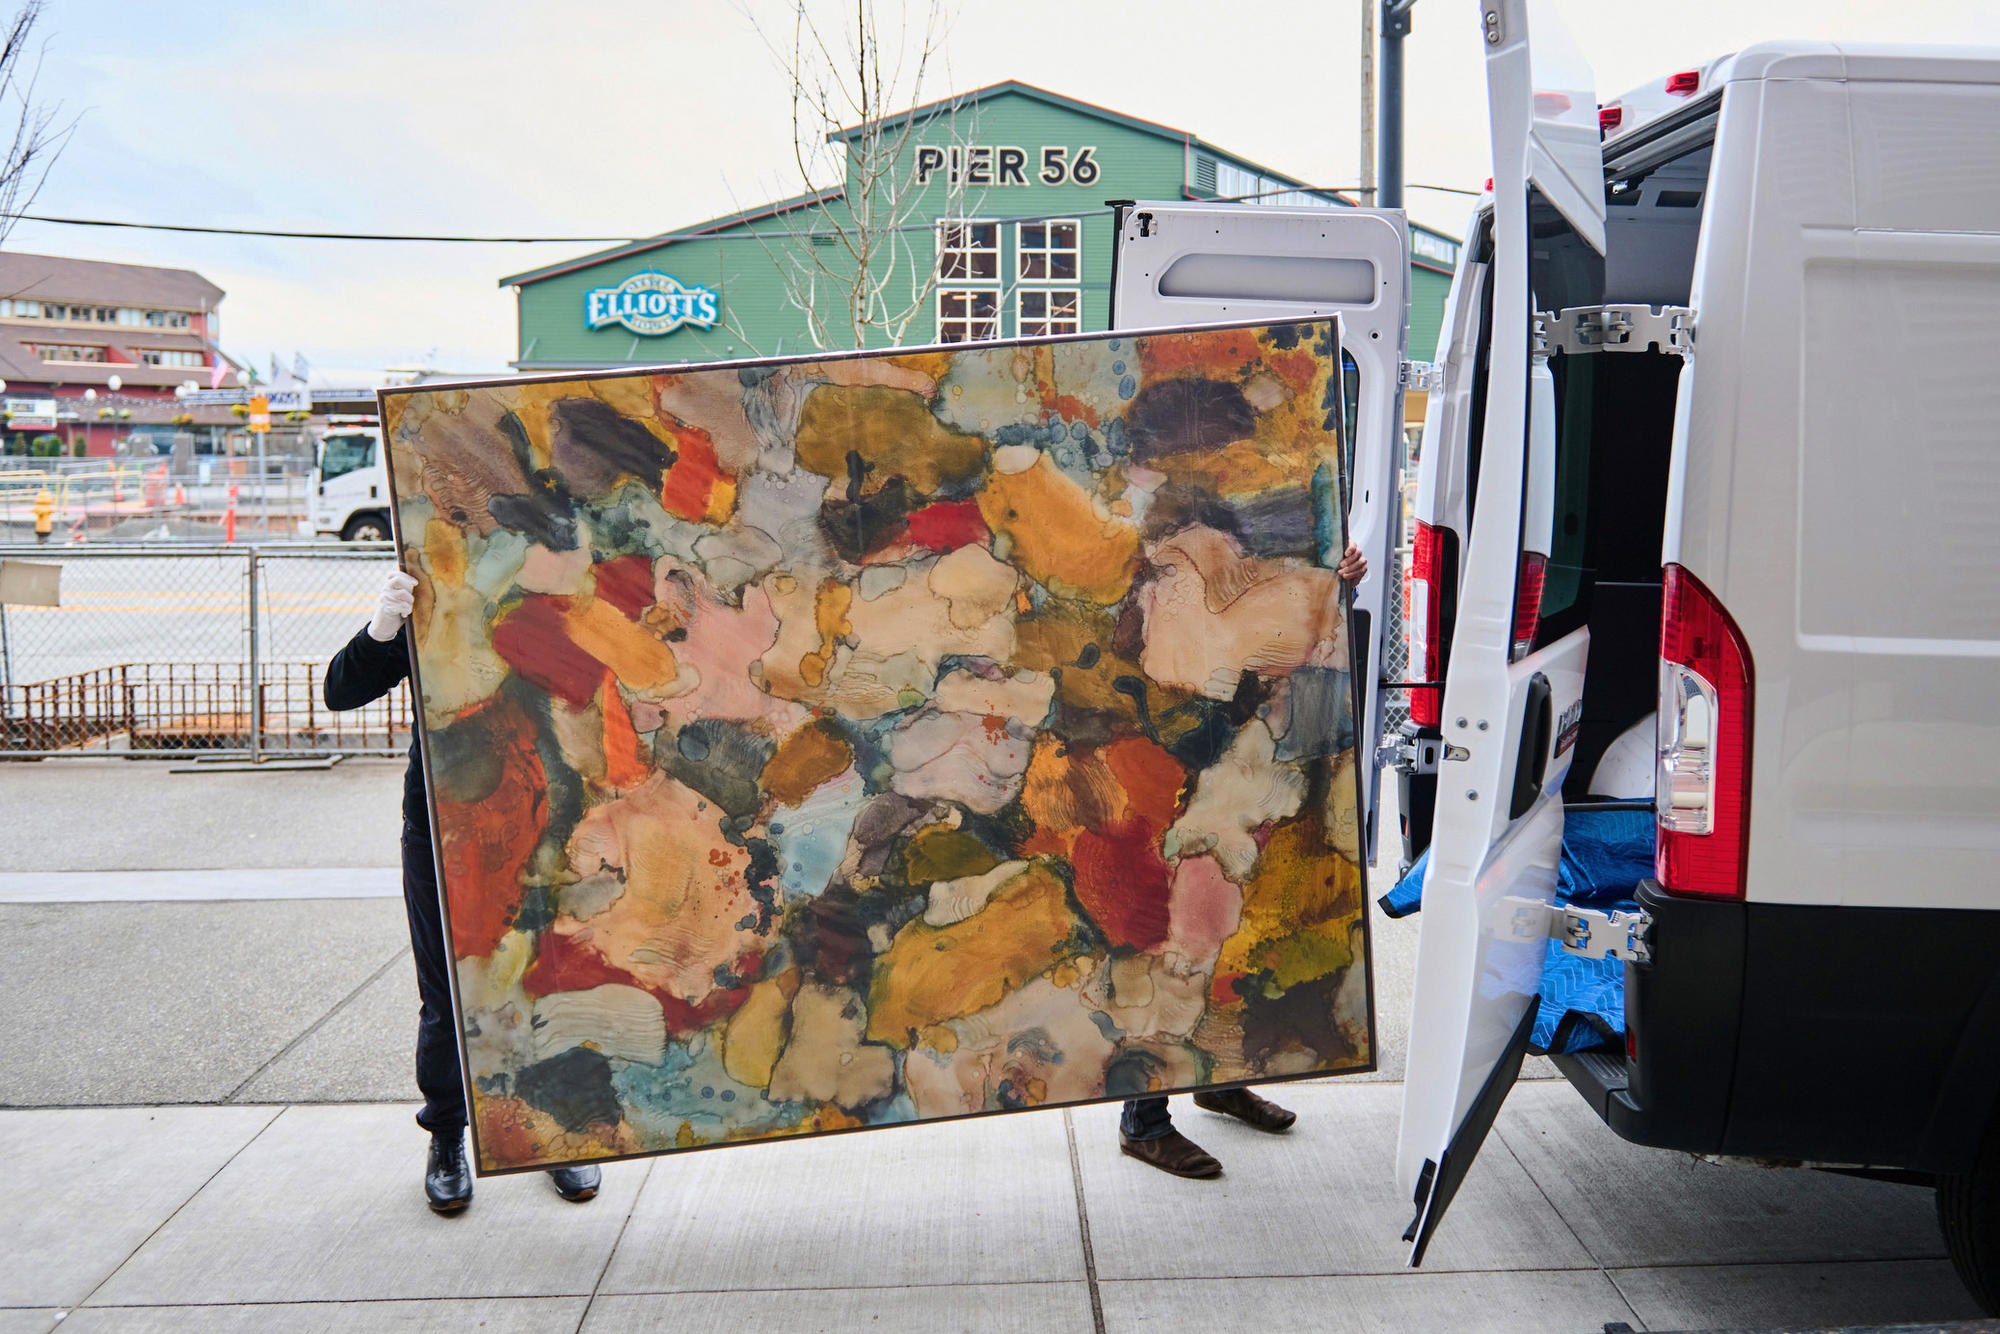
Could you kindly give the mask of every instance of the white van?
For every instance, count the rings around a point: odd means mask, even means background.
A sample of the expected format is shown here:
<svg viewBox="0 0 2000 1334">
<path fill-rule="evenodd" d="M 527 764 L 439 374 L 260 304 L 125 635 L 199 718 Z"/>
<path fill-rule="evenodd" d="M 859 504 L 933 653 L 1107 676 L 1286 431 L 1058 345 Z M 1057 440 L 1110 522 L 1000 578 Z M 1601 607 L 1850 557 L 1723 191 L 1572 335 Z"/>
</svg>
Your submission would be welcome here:
<svg viewBox="0 0 2000 1334">
<path fill-rule="evenodd" d="M 336 535 L 345 541 L 390 541 L 388 471 L 378 425 L 374 417 L 334 417 L 317 443 L 308 499 L 311 528 L 319 535 Z"/>
<path fill-rule="evenodd" d="M 1419 1260 L 1521 1067 L 1551 934 L 1624 963 L 1624 1046 L 1555 1058 L 1569 1080 L 1619 1135 L 1642 1144 L 1935 1183 L 1944 1236 L 1966 1286 L 1989 1312 L 2000 1307 L 2000 562 L 2000 53 L 1767 43 L 1599 106 L 1590 71 L 1542 3 L 1491 0 L 1482 7 L 1495 161 L 1449 300 L 1420 462 L 1410 676 L 1443 689 L 1414 690 L 1404 774 L 1411 854 L 1429 845 L 1397 1175 L 1415 1202 L 1412 1263 Z M 1567 810 L 1640 803 L 1656 809 L 1656 870 L 1629 917 L 1552 909 Z M 1150 206 L 1126 208 L 1119 288 L 1144 285 L 1131 220 Z M 1352 524 L 1375 562 L 1388 551 L 1380 515 L 1357 502 Z M 1241 240 L 1265 225 L 1236 208 L 1199 225 Z M 1633 743 L 1654 752 L 1656 781 L 1633 787 Z M 1371 476 L 1363 455 L 1392 445 L 1358 429 L 1356 478 Z M 1170 323 L 1159 295 L 1140 321 L 1121 299 L 1120 323 Z"/>
</svg>

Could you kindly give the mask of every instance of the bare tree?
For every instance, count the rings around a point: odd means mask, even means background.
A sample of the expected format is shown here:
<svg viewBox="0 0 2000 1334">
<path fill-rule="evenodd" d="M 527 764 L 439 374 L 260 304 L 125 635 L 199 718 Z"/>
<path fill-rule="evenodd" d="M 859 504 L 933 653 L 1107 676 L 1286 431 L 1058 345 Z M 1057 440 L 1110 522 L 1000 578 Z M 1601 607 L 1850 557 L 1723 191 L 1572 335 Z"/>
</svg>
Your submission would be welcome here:
<svg viewBox="0 0 2000 1334">
<path fill-rule="evenodd" d="M 33 34 L 44 7 L 44 0 L 25 0 L 7 25 L 0 43 L 0 124 L 13 121 L 11 141 L 0 158 L 0 244 L 4 244 L 20 214 L 32 205 L 53 163 L 74 128 L 74 121 L 59 123 L 60 104 L 45 106 L 36 97 L 40 60 L 40 51 L 31 51 Z"/>
<path fill-rule="evenodd" d="M 938 283 L 937 238 L 931 217 L 963 218 L 968 205 L 962 150 L 971 134 L 972 106 L 950 99 L 920 117 L 898 112 L 921 105 L 926 80 L 942 65 L 950 17 L 944 0 L 925 0 L 920 23 L 912 22 L 908 4 L 899 5 L 892 29 L 878 22 L 876 0 L 852 0 L 852 15 L 838 25 L 816 18 L 807 0 L 791 0 L 790 37 L 782 45 L 754 14 L 746 13 L 789 82 L 795 168 L 806 195 L 826 197 L 826 205 L 811 214 L 813 237 L 791 237 L 792 245 L 764 247 L 781 271 L 788 301 L 803 313 L 814 348 L 825 350 L 901 342 L 913 321 L 929 310 Z M 912 153 L 919 142 L 944 149 L 944 166 L 919 173 Z M 856 126 L 851 139 L 837 133 Z M 828 197 L 844 186 L 844 198 Z"/>
</svg>

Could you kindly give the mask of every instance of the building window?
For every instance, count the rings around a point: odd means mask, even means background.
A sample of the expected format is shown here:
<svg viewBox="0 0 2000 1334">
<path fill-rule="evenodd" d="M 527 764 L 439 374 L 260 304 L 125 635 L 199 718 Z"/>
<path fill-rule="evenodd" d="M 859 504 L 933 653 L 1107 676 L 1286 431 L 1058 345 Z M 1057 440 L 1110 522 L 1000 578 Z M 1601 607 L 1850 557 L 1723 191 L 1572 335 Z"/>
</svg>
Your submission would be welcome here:
<svg viewBox="0 0 2000 1334">
<path fill-rule="evenodd" d="M 942 343 L 985 340 L 999 337 L 1000 223 L 968 221 L 938 223 L 937 340 Z"/>
<path fill-rule="evenodd" d="M 1080 327 L 1080 291 L 1073 288 L 1022 288 L 1017 294 L 1017 322 L 1019 334 L 1023 338 L 1079 332 Z"/>
<path fill-rule="evenodd" d="M 147 365 L 175 367 L 201 367 L 206 365 L 200 351 L 167 349 L 137 349 L 140 360 Z"/>
<path fill-rule="evenodd" d="M 37 356 L 44 362 L 76 362 L 105 363 L 108 359 L 106 349 L 101 346 L 67 345 L 62 344 L 37 344 L 32 346 Z"/>
<path fill-rule="evenodd" d="M 999 277 L 999 223 L 969 222 L 941 222 L 938 227 L 938 276 L 941 281 L 997 282 Z"/>
<path fill-rule="evenodd" d="M 0 316 L 19 318 L 42 318 L 42 303 L 38 301 L 15 299 L 0 299 Z"/>
<path fill-rule="evenodd" d="M 947 343 L 987 340 L 999 337 L 999 293 L 996 287 L 942 288 L 938 289 L 938 342 Z"/>
<path fill-rule="evenodd" d="M 1041 222 L 1022 222 L 1018 230 L 1018 277 L 1023 282 L 1077 281 L 1079 272 L 1079 245 L 1080 225 L 1073 219 Z"/>
</svg>

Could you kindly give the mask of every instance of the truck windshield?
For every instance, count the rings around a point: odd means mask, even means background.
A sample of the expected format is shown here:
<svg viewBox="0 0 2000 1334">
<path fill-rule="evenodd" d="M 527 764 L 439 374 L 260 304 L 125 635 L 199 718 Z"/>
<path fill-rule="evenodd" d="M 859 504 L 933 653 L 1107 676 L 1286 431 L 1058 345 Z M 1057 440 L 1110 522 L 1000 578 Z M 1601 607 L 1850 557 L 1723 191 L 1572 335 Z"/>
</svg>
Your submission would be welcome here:
<svg viewBox="0 0 2000 1334">
<path fill-rule="evenodd" d="M 328 434 L 321 442 L 319 467 L 322 482 L 371 465 L 374 459 L 375 437 L 367 433 Z"/>
</svg>

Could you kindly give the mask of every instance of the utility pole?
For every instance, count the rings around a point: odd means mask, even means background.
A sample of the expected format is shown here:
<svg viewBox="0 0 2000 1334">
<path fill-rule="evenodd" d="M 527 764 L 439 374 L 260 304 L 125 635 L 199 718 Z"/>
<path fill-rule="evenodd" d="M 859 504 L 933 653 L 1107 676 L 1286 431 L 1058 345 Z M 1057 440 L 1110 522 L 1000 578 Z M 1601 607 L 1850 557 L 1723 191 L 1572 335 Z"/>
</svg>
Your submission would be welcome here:
<svg viewBox="0 0 2000 1334">
<path fill-rule="evenodd" d="M 1379 206 L 1387 208 L 1403 208 L 1403 40 L 1411 31 L 1411 13 L 1415 0 L 1381 0 L 1380 72 L 1381 76 L 1378 193 Z"/>
<path fill-rule="evenodd" d="M 1360 195 L 1363 206 L 1373 207 L 1376 203 L 1376 100 L 1375 96 L 1376 18 L 1375 7 L 1379 0 L 1361 0 L 1360 82 Z"/>
</svg>

